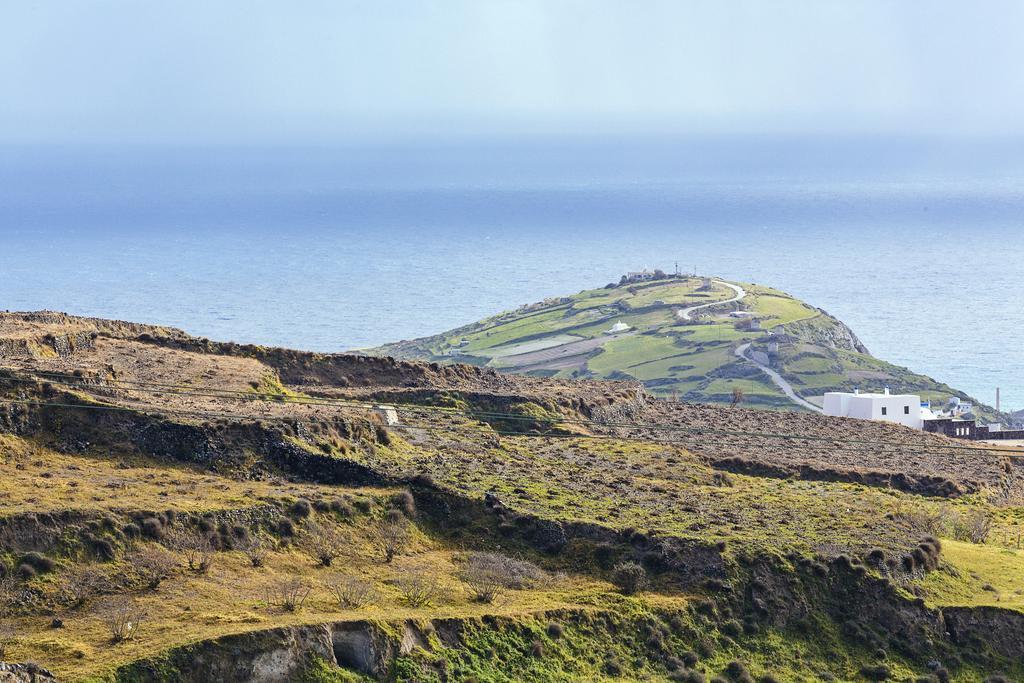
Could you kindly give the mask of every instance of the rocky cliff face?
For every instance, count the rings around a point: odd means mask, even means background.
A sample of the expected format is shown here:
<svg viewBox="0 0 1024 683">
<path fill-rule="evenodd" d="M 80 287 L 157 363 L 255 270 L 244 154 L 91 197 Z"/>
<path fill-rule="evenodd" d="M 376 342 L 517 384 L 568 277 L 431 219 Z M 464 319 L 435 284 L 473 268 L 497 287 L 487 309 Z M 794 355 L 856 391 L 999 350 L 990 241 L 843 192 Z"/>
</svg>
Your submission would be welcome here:
<svg viewBox="0 0 1024 683">
<path fill-rule="evenodd" d="M 50 672 L 34 664 L 20 664 L 0 662 L 0 683 L 43 683 L 57 681 Z"/>
<path fill-rule="evenodd" d="M 846 350 L 871 355 L 867 348 L 849 327 L 823 310 L 818 308 L 823 317 L 800 321 L 785 325 L 783 329 L 785 334 L 803 342 L 832 349 Z"/>
<path fill-rule="evenodd" d="M 343 668 L 382 680 L 396 657 L 409 654 L 417 647 L 426 649 L 431 634 L 457 634 L 445 620 L 434 620 L 423 624 L 409 621 L 387 622 L 352 621 L 293 626 L 229 636 L 176 649 L 155 660 L 144 660 L 122 668 L 117 674 L 126 680 L 159 682 L 173 680 L 183 683 L 218 681 L 225 683 L 272 683 L 297 679 L 304 670 L 319 664 Z M 448 639 L 453 647 L 458 645 L 456 636 Z"/>
</svg>

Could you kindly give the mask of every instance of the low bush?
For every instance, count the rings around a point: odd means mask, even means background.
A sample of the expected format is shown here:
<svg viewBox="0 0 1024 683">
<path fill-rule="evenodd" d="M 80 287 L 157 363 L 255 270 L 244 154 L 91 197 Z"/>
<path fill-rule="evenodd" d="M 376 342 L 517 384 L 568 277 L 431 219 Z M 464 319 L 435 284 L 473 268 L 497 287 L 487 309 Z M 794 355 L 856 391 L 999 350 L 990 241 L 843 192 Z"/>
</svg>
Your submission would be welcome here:
<svg viewBox="0 0 1024 683">
<path fill-rule="evenodd" d="M 266 588 L 265 600 L 268 606 L 290 612 L 300 611 L 313 588 L 298 578 L 279 582 Z"/>
<path fill-rule="evenodd" d="M 720 628 L 721 632 L 733 638 L 737 638 L 743 633 L 743 629 L 740 623 L 734 619 L 730 619 L 723 623 Z"/>
<path fill-rule="evenodd" d="M 890 679 L 890 670 L 888 666 L 884 664 L 878 664 L 876 665 L 867 665 L 861 668 L 860 673 L 866 679 L 874 681 L 884 681 Z"/>
<path fill-rule="evenodd" d="M 250 535 L 238 541 L 237 547 L 247 558 L 250 562 L 250 565 L 255 568 L 263 567 L 270 549 L 270 544 L 262 536 Z"/>
<path fill-rule="evenodd" d="M 729 679 L 738 683 L 753 683 L 753 679 L 744 663 L 734 659 L 727 664 L 725 672 Z"/>
<path fill-rule="evenodd" d="M 177 564 L 173 555 L 159 547 L 141 549 L 127 556 L 126 561 L 131 570 L 136 576 L 143 587 L 148 590 L 156 590 L 163 581 L 171 576 Z"/>
<path fill-rule="evenodd" d="M 415 516 L 415 500 L 411 492 L 407 491 L 402 491 L 391 497 L 391 502 L 395 509 L 401 511 L 403 515 L 410 519 Z"/>
<path fill-rule="evenodd" d="M 157 517 L 150 517 L 143 519 L 141 525 L 141 532 L 143 536 L 151 540 L 161 540 L 164 534 L 164 527 L 162 522 Z"/>
<path fill-rule="evenodd" d="M 417 608 L 433 605 L 445 595 L 446 588 L 438 578 L 422 572 L 411 572 L 396 581 L 396 586 L 401 594 L 405 603 L 410 607 Z"/>
<path fill-rule="evenodd" d="M 37 570 L 30 564 L 20 564 L 17 568 L 15 573 L 21 580 L 28 581 L 36 577 L 38 574 Z"/>
<path fill-rule="evenodd" d="M 354 516 L 354 510 L 353 506 L 343 499 L 335 499 L 330 502 L 330 510 L 341 517 L 348 518 Z"/>
<path fill-rule="evenodd" d="M 55 569 L 56 565 L 54 560 L 38 552 L 33 551 L 23 555 L 20 561 L 20 565 L 26 565 L 30 566 L 40 574 L 51 572 Z"/>
<path fill-rule="evenodd" d="M 347 541 L 335 526 L 322 524 L 315 521 L 311 521 L 306 524 L 306 527 L 299 540 L 299 544 L 302 549 L 318 561 L 321 566 L 329 567 L 338 556 L 342 554 Z"/>
<path fill-rule="evenodd" d="M 309 517 L 312 513 L 312 507 L 309 501 L 304 499 L 298 499 L 291 507 L 289 513 L 294 517 L 298 519 L 304 519 Z"/>
<path fill-rule="evenodd" d="M 112 643 L 118 643 L 134 639 L 137 635 L 146 616 L 134 599 L 123 597 L 112 601 L 105 611 L 104 619 L 111 636 Z"/>
<path fill-rule="evenodd" d="M 357 609 L 377 601 L 376 589 L 373 582 L 357 577 L 339 577 L 328 584 L 339 605 L 343 609 Z"/>
<path fill-rule="evenodd" d="M 613 570 L 612 581 L 615 586 L 624 594 L 631 595 L 641 591 L 647 586 L 647 573 L 641 565 L 631 561 L 619 563 Z"/>
<path fill-rule="evenodd" d="M 412 479 L 412 483 L 413 485 L 425 488 L 435 488 L 435 482 L 431 474 L 427 473 L 417 473 Z"/>
<path fill-rule="evenodd" d="M 603 668 L 606 674 L 615 677 L 619 677 L 624 673 L 624 668 L 621 662 L 615 658 L 611 658 L 605 661 Z"/>
<path fill-rule="evenodd" d="M 602 569 L 610 569 L 614 566 L 614 561 L 618 553 L 616 549 L 612 544 L 606 543 L 598 543 L 593 550 L 593 555 L 595 563 Z"/>
<path fill-rule="evenodd" d="M 535 565 L 527 561 L 515 559 L 498 553 L 477 552 L 466 555 L 465 566 L 461 573 L 461 578 L 469 587 L 475 601 L 487 603 L 492 602 L 502 590 L 527 588 L 541 584 L 547 579 L 546 573 Z"/>
<path fill-rule="evenodd" d="M 955 540 L 977 544 L 982 544 L 986 542 L 991 534 L 992 524 L 992 519 L 987 513 L 977 510 L 956 514 L 952 524 L 951 535 Z"/>
<path fill-rule="evenodd" d="M 165 536 L 166 545 L 172 549 L 182 554 L 186 561 L 188 568 L 193 571 L 202 574 L 207 573 L 215 561 L 216 548 L 211 537 L 197 530 L 179 529 Z"/>
<path fill-rule="evenodd" d="M 396 516 L 389 516 L 379 524 L 376 530 L 374 539 L 385 563 L 391 563 L 396 555 L 403 553 L 411 541 L 411 532 L 408 521 L 400 515 Z"/>
<path fill-rule="evenodd" d="M 110 583 L 105 573 L 93 566 L 85 566 L 74 571 L 64 579 L 62 589 L 67 594 L 72 610 L 80 607 L 93 598 L 99 595 Z"/>
</svg>

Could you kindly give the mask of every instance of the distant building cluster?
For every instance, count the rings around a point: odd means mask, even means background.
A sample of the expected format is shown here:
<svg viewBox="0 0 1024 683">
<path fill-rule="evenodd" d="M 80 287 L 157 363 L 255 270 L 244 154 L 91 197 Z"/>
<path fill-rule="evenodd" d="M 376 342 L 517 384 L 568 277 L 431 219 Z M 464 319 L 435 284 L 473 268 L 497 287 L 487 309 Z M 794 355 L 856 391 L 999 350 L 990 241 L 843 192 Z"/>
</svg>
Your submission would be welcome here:
<svg viewBox="0 0 1024 683">
<path fill-rule="evenodd" d="M 1015 440 L 1024 439 L 1024 430 L 1005 430 L 1000 424 L 978 425 L 973 413 L 974 406 L 953 396 L 946 406 L 935 410 L 930 402 L 922 402 L 920 396 L 911 394 L 892 394 L 887 387 L 883 393 L 839 392 L 829 392 L 824 395 L 823 412 L 827 415 L 896 423 L 915 429 L 941 434 L 954 438 L 973 440 Z"/>
<path fill-rule="evenodd" d="M 620 278 L 619 285 L 638 283 L 657 280 L 692 277 L 692 275 L 685 275 L 680 272 L 677 264 L 674 272 L 668 273 L 660 269 L 649 270 L 645 268 L 639 271 L 632 271 L 628 272 Z M 705 278 L 705 282 L 710 282 L 710 278 Z"/>
</svg>

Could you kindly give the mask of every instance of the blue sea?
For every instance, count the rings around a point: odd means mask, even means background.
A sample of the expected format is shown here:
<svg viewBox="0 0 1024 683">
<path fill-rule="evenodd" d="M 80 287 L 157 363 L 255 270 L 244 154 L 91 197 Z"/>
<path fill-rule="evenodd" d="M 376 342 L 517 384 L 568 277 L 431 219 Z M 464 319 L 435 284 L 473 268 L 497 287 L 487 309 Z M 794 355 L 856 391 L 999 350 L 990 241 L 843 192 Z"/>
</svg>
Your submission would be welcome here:
<svg viewBox="0 0 1024 683">
<path fill-rule="evenodd" d="M 1024 409 L 1024 142 L 1009 140 L 916 138 L 686 137 L 452 139 L 254 147 L 0 147 L 0 310 L 48 309 L 176 326 L 207 337 L 331 352 L 435 333 L 528 302 L 604 285 L 624 272 L 645 267 L 690 271 L 777 286 L 847 321 L 875 355 L 933 376 L 992 404 L 1001 386 L 1004 408 Z"/>
</svg>

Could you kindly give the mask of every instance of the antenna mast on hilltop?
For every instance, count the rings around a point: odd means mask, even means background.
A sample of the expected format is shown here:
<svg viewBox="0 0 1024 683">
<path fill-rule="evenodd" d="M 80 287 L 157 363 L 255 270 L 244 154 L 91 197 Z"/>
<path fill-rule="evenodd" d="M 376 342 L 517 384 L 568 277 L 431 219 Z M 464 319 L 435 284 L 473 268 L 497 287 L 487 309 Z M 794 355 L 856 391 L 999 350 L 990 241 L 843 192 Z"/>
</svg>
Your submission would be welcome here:
<svg viewBox="0 0 1024 683">
<path fill-rule="evenodd" d="M 673 273 L 677 276 L 681 275 L 680 274 L 678 262 L 677 260 L 674 264 L 675 268 Z"/>
</svg>

